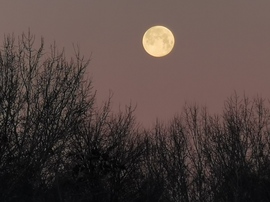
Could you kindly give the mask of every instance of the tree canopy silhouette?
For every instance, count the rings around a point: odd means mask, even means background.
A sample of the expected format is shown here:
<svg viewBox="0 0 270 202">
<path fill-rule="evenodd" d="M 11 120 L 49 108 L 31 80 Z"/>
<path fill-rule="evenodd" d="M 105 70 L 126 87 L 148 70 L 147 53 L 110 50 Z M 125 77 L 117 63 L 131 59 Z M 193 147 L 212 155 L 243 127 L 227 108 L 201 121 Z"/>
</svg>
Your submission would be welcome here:
<svg viewBox="0 0 270 202">
<path fill-rule="evenodd" d="M 49 186 L 52 182 L 52 178 L 60 172 L 66 145 L 72 135 L 79 128 L 83 121 L 90 114 L 94 99 L 94 95 L 91 91 L 91 82 L 83 79 L 89 60 L 84 60 L 77 51 L 75 58 L 68 62 L 65 58 L 64 52 L 58 52 L 55 45 L 51 46 L 49 54 L 44 52 L 44 41 L 42 37 L 39 47 L 35 49 L 35 37 L 29 33 L 20 35 L 16 43 L 14 36 L 8 35 L 5 39 L 0 54 L 0 132 L 1 136 L 0 155 L 0 198 L 4 201 L 8 199 L 15 201 L 22 200 L 21 195 L 28 195 L 25 200 L 28 201 L 33 198 L 34 190 L 41 190 Z"/>
<path fill-rule="evenodd" d="M 0 51 L 0 201 L 9 202 L 39 202 L 50 201 L 71 202 L 75 201 L 100 202 L 183 202 L 204 201 L 208 202 L 223 201 L 270 201 L 270 109 L 266 100 L 258 97 L 250 99 L 245 96 L 241 98 L 236 94 L 226 100 L 223 113 L 219 115 L 210 115 L 205 108 L 194 106 L 185 106 L 180 114 L 167 123 L 156 122 L 153 128 L 146 130 L 139 125 L 134 114 L 134 107 L 128 106 L 122 111 L 115 113 L 111 112 L 110 99 L 99 109 L 95 104 L 95 94 L 91 81 L 84 76 L 89 63 L 76 50 L 74 59 L 67 60 L 63 51 L 58 52 L 56 45 L 52 45 L 49 52 L 45 52 L 43 37 L 40 41 L 40 45 L 36 45 L 34 36 L 29 33 L 21 35 L 16 41 L 13 35 L 6 36 Z"/>
</svg>

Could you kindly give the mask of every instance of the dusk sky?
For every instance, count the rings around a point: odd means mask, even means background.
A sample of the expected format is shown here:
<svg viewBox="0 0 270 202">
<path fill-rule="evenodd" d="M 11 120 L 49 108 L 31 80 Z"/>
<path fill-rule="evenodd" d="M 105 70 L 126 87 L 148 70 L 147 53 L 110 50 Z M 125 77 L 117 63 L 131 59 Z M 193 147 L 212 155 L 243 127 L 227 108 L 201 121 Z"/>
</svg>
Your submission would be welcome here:
<svg viewBox="0 0 270 202">
<path fill-rule="evenodd" d="M 115 111 L 131 103 L 133 106 L 138 105 L 135 113 L 137 120 L 146 126 L 152 125 L 157 118 L 166 122 L 177 113 L 181 113 L 184 103 L 192 104 L 196 103 L 201 106 L 206 106 L 212 114 L 222 112 L 224 101 L 236 91 L 241 96 L 245 94 L 252 98 L 257 95 L 270 99 L 270 0 L 264 0 L 158 0 L 72 0 L 43 1 L 33 0 L 2 0 L 0 4 L 0 35 L 2 44 L 5 34 L 13 33 L 17 36 L 29 30 L 35 35 L 37 44 L 41 36 L 45 38 L 46 51 L 50 51 L 47 47 L 55 41 L 60 51 L 64 46 L 67 58 L 73 55 L 73 44 L 78 44 L 82 55 L 92 58 L 89 67 L 89 75 L 93 81 L 93 86 L 97 93 L 97 103 L 101 106 L 103 102 L 108 100 L 109 93 L 113 92 L 112 104 Z M 159 58 L 153 57 L 146 53 L 142 45 L 142 38 L 145 31 L 153 25 L 162 25 L 169 28 L 175 35 L 175 47 L 169 55 Z"/>
</svg>

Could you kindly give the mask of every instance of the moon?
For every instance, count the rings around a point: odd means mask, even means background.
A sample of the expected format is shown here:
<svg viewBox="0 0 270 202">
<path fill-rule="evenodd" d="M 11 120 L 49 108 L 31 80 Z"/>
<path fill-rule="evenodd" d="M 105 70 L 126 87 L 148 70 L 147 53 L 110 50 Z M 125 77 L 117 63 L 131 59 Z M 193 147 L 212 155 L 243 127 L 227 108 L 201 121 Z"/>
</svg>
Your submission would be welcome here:
<svg viewBox="0 0 270 202">
<path fill-rule="evenodd" d="M 172 50 L 174 46 L 175 42 L 174 36 L 172 32 L 167 28 L 166 27 L 157 25 L 150 28 L 144 33 L 142 41 L 143 46 L 146 52 L 152 56 L 157 57 L 162 57 L 168 55 Z"/>
</svg>

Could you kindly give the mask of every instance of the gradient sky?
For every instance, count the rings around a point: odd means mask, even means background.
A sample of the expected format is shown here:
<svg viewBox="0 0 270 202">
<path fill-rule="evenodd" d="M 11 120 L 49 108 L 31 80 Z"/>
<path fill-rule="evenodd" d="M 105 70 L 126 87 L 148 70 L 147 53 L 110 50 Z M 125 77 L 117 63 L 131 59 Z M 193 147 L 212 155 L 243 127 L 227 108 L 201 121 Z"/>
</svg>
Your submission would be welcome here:
<svg viewBox="0 0 270 202">
<path fill-rule="evenodd" d="M 119 106 L 123 107 L 128 104 L 137 105 L 135 113 L 138 121 L 147 126 L 152 125 L 157 118 L 166 121 L 181 111 L 185 103 L 193 104 L 206 105 L 210 112 L 218 113 L 222 110 L 225 100 L 236 91 L 240 96 L 244 93 L 250 97 L 258 95 L 269 99 L 270 87 L 270 0 L 264 0 L 166 0 L 59 0 L 55 1 L 23 0 L 2 0 L 0 4 L 0 34 L 2 42 L 5 34 L 12 33 L 19 35 L 30 28 L 31 32 L 36 35 L 37 43 L 42 35 L 45 39 L 46 48 L 55 41 L 60 50 L 64 46 L 68 57 L 73 53 L 73 44 L 78 44 L 83 55 L 90 58 L 89 73 L 92 78 L 94 87 L 97 91 L 97 100 L 99 105 L 109 97 L 109 91 L 113 91 L 113 108 L 117 111 Z M 168 27 L 175 35 L 176 44 L 171 54 L 161 58 L 153 58 L 145 52 L 141 43 L 144 32 L 150 27 L 155 25 L 162 25 Z"/>
</svg>

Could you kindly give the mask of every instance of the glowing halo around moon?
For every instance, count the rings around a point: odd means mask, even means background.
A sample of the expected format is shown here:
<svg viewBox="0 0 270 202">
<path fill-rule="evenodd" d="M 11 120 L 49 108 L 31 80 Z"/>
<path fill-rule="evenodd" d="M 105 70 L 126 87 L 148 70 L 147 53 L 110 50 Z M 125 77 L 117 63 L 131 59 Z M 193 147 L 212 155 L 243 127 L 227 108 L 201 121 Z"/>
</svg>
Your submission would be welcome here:
<svg viewBox="0 0 270 202">
<path fill-rule="evenodd" d="M 150 28 L 144 33 L 142 41 L 143 46 L 146 52 L 152 56 L 157 57 L 162 57 L 168 55 L 172 50 L 174 46 L 175 42 L 174 36 L 172 32 L 167 28 L 163 26 L 154 26 Z"/>
</svg>

